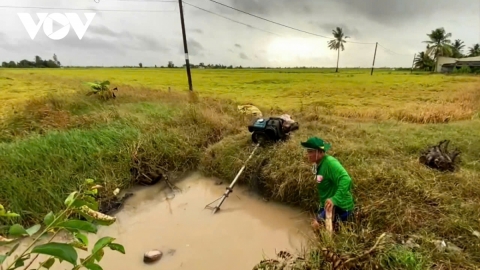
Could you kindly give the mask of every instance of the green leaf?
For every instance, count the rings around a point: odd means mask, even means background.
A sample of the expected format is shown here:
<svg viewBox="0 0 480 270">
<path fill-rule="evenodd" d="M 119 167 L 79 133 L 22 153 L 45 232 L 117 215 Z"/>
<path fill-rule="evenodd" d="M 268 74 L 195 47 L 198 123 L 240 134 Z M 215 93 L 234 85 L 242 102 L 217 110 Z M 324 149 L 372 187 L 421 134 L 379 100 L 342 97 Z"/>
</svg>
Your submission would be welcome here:
<svg viewBox="0 0 480 270">
<path fill-rule="evenodd" d="M 88 251 L 88 247 L 84 244 L 81 242 L 77 240 L 73 240 L 75 241 L 69 243 L 71 246 L 85 251 Z"/>
<path fill-rule="evenodd" d="M 89 221 L 94 220 L 97 224 L 101 225 L 108 226 L 112 224 L 116 221 L 116 218 L 111 216 L 106 215 L 97 211 L 95 211 L 91 209 L 86 206 L 83 206 L 76 211 L 76 212 L 84 217 Z"/>
<path fill-rule="evenodd" d="M 94 182 L 94 180 L 92 179 L 86 179 L 85 182 L 87 184 L 93 184 Z"/>
<path fill-rule="evenodd" d="M 101 238 L 96 242 L 92 251 L 92 253 L 95 253 L 106 246 L 107 246 L 115 240 L 115 238 L 110 237 L 106 236 L 106 237 Z"/>
<path fill-rule="evenodd" d="M 99 265 L 95 263 L 91 262 L 93 263 L 89 263 L 88 265 L 85 265 L 86 268 L 90 270 L 103 270 L 103 268 Z"/>
<path fill-rule="evenodd" d="M 123 254 L 125 254 L 125 250 L 123 246 L 120 244 L 114 243 L 112 243 L 108 245 L 111 250 L 118 251 Z"/>
<path fill-rule="evenodd" d="M 42 267 L 48 269 L 50 269 L 53 265 L 55 262 L 55 258 L 52 257 L 50 258 L 42 264 Z"/>
<path fill-rule="evenodd" d="M 14 224 L 14 225 L 10 227 L 9 231 L 9 235 L 14 236 L 21 236 L 28 235 L 28 233 L 24 228 L 22 225 L 18 224 Z"/>
<path fill-rule="evenodd" d="M 55 216 L 52 211 L 48 213 L 44 218 L 44 223 L 47 227 L 48 226 L 53 223 L 54 219 L 55 221 Z"/>
<path fill-rule="evenodd" d="M 26 260 L 22 258 L 18 258 L 17 260 L 16 258 L 15 264 L 15 268 L 18 268 L 24 266 L 24 261 Z"/>
<path fill-rule="evenodd" d="M 93 256 L 96 261 L 99 262 L 100 262 L 104 255 L 104 251 L 105 250 L 101 249 L 99 250 L 95 253 L 94 253 L 95 255 Z"/>
<path fill-rule="evenodd" d="M 0 254 L 0 265 L 6 260 L 7 256 L 5 255 Z"/>
<path fill-rule="evenodd" d="M 75 236 L 80 242 L 87 246 L 88 246 L 89 241 L 88 240 L 87 236 L 84 236 L 86 235 L 80 233 L 76 233 Z"/>
<path fill-rule="evenodd" d="M 98 211 L 98 202 L 96 202 L 94 198 L 87 196 L 82 199 L 78 199 L 71 205 L 76 208 L 80 208 L 85 205 L 95 211 Z"/>
<path fill-rule="evenodd" d="M 75 191 L 71 193 L 70 194 L 67 198 L 66 197 L 65 204 L 67 207 L 70 206 L 71 206 L 71 204 L 76 200 L 74 199 L 77 192 L 78 191 Z"/>
<path fill-rule="evenodd" d="M 83 231 L 91 233 L 97 233 L 97 227 L 93 224 L 89 222 L 80 220 L 67 220 L 56 225 L 56 227 L 64 228 L 66 229 Z"/>
<path fill-rule="evenodd" d="M 90 195 L 97 195 L 98 194 L 98 190 L 96 189 L 92 190 L 91 191 L 89 190 L 84 192 L 85 194 Z"/>
<path fill-rule="evenodd" d="M 32 249 L 31 253 L 35 253 L 49 255 L 53 256 L 61 260 L 67 261 L 73 265 L 77 265 L 77 263 L 78 255 L 76 251 L 71 245 L 63 243 L 49 243 L 37 246 Z"/>
<path fill-rule="evenodd" d="M 36 224 L 38 225 L 35 225 L 31 227 L 26 230 L 29 235 L 30 236 L 34 235 L 36 233 L 41 229 L 41 225 L 40 224 Z"/>
<path fill-rule="evenodd" d="M 16 217 L 20 217 L 20 215 L 16 213 L 14 213 L 10 211 L 2 213 L 0 213 L 0 216 L 10 218 Z"/>
</svg>

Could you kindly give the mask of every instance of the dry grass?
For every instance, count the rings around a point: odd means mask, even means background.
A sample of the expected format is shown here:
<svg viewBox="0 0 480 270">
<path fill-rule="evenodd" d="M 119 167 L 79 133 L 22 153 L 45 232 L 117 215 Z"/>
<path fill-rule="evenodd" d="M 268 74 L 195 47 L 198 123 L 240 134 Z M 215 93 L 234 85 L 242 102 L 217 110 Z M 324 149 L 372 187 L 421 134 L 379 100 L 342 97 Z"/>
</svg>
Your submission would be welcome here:
<svg viewBox="0 0 480 270">
<path fill-rule="evenodd" d="M 24 78 L 26 71 L 0 71 L 0 77 L 10 77 L 16 86 L 25 85 L 65 89 L 76 94 L 53 93 L 32 100 L 29 91 L 18 94 L 13 111 L 3 110 L 4 119 L 0 121 L 0 170 L 4 179 L 0 185 L 0 201 L 31 219 L 39 218 L 46 210 L 61 206 L 63 197 L 85 177 L 103 179 L 115 186 L 128 187 L 131 183 L 131 170 L 134 159 L 141 162 L 146 174 L 156 170 L 173 172 L 198 168 L 206 174 L 232 180 L 251 150 L 251 144 L 246 126 L 246 119 L 236 112 L 236 102 L 250 102 L 260 107 L 265 115 L 288 113 L 300 123 L 300 128 L 288 142 L 262 149 L 254 156 L 241 179 L 267 197 L 314 211 L 317 205 L 315 183 L 299 143 L 311 135 L 320 136 L 333 144 L 332 154 L 340 160 L 354 180 L 356 203 L 359 208 L 356 223 L 345 228 L 332 240 L 319 234 L 309 253 L 309 259 L 319 267 L 328 265 L 319 252 L 321 247 L 328 247 L 342 254 L 357 254 L 371 247 L 381 233 L 387 232 L 390 240 L 377 252 L 372 255 L 367 269 L 376 262 L 387 269 L 474 269 L 473 265 L 480 263 L 480 239 L 471 233 L 480 230 L 480 187 L 477 183 L 480 176 L 478 151 L 480 144 L 477 133 L 480 128 L 478 79 L 474 77 L 454 77 L 381 73 L 372 77 L 353 72 L 343 74 L 293 73 L 284 72 L 281 76 L 271 71 L 194 71 L 194 83 L 201 90 L 199 96 L 178 92 L 185 79 L 182 71 L 150 70 L 98 70 L 93 71 L 75 70 L 36 70 Z M 417 160 L 420 150 L 443 139 L 450 139 L 462 152 L 461 170 L 454 173 L 439 173 L 421 166 Z M 80 83 L 86 80 L 109 79 L 119 88 L 118 99 L 105 102 L 85 96 L 86 90 Z M 462 248 L 461 252 L 455 253 L 437 250 L 431 240 L 442 239 Z M 409 238 L 414 238 L 418 247 L 412 248 L 401 244 Z M 10 94 L 15 91 L 14 85 L 1 90 Z"/>
<path fill-rule="evenodd" d="M 203 70 L 193 69 L 192 73 L 194 88 L 202 97 L 215 97 L 242 103 L 252 103 L 268 109 L 279 108 L 292 111 L 305 107 L 321 107 L 331 114 L 352 118 L 369 120 L 376 119 L 392 119 L 423 123 L 462 120 L 474 117 L 476 109 L 479 105 L 479 95 L 477 86 L 480 82 L 480 77 L 470 76 L 453 76 L 418 74 L 410 74 L 410 72 L 377 70 L 374 76 L 370 76 L 368 70 L 346 70 L 336 74 L 328 70 Z M 137 88 L 144 87 L 166 91 L 169 87 L 173 90 L 182 91 L 187 89 L 184 69 L 75 69 L 53 70 L 44 69 L 28 70 L 0 69 L 1 111 L 33 97 L 43 96 L 47 93 L 70 93 L 85 81 L 93 81 L 101 79 L 109 80 L 116 85 L 128 85 Z"/>
</svg>

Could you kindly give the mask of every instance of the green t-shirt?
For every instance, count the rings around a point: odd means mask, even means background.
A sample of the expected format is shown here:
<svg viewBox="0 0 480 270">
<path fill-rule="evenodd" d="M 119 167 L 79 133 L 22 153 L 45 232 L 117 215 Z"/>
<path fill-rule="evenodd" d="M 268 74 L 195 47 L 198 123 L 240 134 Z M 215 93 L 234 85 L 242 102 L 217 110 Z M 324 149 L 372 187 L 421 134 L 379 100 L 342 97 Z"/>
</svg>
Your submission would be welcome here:
<svg viewBox="0 0 480 270">
<path fill-rule="evenodd" d="M 324 207 L 326 199 L 331 199 L 334 205 L 348 211 L 354 210 L 354 203 L 353 196 L 351 192 L 352 186 L 352 179 L 337 159 L 327 154 L 322 160 L 318 166 L 316 175 L 317 187 L 320 203 L 320 208 Z"/>
</svg>

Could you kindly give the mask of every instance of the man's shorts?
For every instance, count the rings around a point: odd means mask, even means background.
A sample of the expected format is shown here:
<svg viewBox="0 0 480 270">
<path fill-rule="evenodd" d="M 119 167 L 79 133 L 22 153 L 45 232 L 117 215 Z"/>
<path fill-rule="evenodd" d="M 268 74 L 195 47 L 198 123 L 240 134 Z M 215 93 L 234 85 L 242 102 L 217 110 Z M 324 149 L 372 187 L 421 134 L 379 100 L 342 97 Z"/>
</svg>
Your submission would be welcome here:
<svg viewBox="0 0 480 270">
<path fill-rule="evenodd" d="M 336 206 L 334 206 L 334 212 L 333 221 L 334 223 L 340 220 L 340 221 L 344 222 L 348 220 L 352 215 L 352 211 L 347 211 L 340 208 Z M 326 218 L 326 213 L 324 209 L 325 208 L 321 208 L 317 214 L 317 218 L 316 216 L 317 221 L 324 221 Z"/>
</svg>

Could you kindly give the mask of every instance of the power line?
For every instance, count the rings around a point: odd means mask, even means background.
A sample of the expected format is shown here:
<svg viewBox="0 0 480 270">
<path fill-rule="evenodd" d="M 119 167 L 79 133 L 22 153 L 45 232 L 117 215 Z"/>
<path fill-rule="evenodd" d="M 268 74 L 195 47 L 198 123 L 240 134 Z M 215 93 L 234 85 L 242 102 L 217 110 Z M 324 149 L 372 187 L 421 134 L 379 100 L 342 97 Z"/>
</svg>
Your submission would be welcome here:
<svg viewBox="0 0 480 270">
<path fill-rule="evenodd" d="M 411 56 L 410 54 L 404 54 L 398 53 L 389 49 L 385 47 L 380 44 L 377 45 L 381 47 L 388 52 L 399 55 L 408 56 L 406 55 Z"/>
<path fill-rule="evenodd" d="M 207 12 L 231 21 L 236 23 L 244 25 L 248 27 L 252 28 L 265 32 L 278 36 L 282 36 L 281 35 L 265 30 L 252 26 L 248 24 L 244 23 L 231 19 L 227 17 L 210 11 L 194 5 L 183 1 L 183 3 L 196 8 L 203 11 Z"/>
<path fill-rule="evenodd" d="M 329 39 L 331 40 L 335 38 L 325 36 L 323 35 L 317 34 L 303 30 L 296 28 L 280 23 L 271 20 L 252 14 L 248 12 L 244 11 L 238 9 L 227 5 L 216 1 L 214 0 L 208 0 L 212 2 L 226 7 L 237 11 L 262 20 L 288 28 L 297 31 L 301 32 L 320 37 Z M 374 44 L 376 43 L 362 42 L 347 41 L 347 43 L 366 44 Z"/>
<path fill-rule="evenodd" d="M 109 10 L 103 9 L 98 9 L 78 8 L 67 8 L 51 7 L 47 7 L 27 6 L 6 6 L 0 5 L 0 8 L 4 8 L 31 9 L 38 9 L 59 10 L 65 10 L 86 11 L 93 11 L 120 12 L 138 12 L 153 13 L 172 12 L 176 12 L 176 8 L 173 10 L 117 10 L 107 9 Z"/>
</svg>

